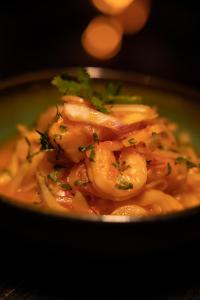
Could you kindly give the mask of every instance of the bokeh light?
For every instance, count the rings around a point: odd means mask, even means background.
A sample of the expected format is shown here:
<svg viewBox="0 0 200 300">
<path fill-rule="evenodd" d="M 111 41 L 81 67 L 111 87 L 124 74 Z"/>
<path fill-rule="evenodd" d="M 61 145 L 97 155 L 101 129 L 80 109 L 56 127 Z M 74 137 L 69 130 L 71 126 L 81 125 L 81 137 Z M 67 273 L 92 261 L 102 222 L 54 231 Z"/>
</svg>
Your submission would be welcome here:
<svg viewBox="0 0 200 300">
<path fill-rule="evenodd" d="M 82 44 L 87 53 L 96 58 L 101 59 L 107 59 L 111 58 L 117 54 L 120 49 L 121 45 L 122 38 L 123 32 L 121 27 L 117 21 L 108 17 L 104 16 L 98 16 L 91 21 L 85 30 L 82 36 Z"/>
<path fill-rule="evenodd" d="M 94 6 L 100 11 L 106 14 L 113 15 L 118 14 L 120 13 L 130 5 L 134 0 L 91 0 Z"/>
<path fill-rule="evenodd" d="M 119 21 L 122 27 L 125 34 L 134 34 L 141 30 L 143 28 L 147 21 L 150 13 L 151 7 L 151 0 L 136 0 L 130 4 L 124 11 L 116 16 L 115 17 L 117 21 Z"/>
</svg>

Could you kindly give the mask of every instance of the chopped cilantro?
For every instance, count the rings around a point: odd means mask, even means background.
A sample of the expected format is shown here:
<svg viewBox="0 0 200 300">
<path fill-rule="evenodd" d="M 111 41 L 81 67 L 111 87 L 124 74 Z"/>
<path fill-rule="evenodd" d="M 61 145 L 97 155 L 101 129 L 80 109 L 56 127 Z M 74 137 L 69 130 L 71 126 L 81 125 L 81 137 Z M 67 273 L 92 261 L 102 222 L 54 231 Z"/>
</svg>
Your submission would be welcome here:
<svg viewBox="0 0 200 300">
<path fill-rule="evenodd" d="M 49 173 L 47 177 L 49 178 L 47 179 L 49 179 L 55 183 L 58 183 L 58 172 L 56 171 L 51 171 L 53 172 Z"/>
<path fill-rule="evenodd" d="M 59 129 L 61 133 L 65 133 L 67 130 L 67 126 L 63 124 L 59 126 Z"/>
<path fill-rule="evenodd" d="M 172 168 L 171 167 L 170 163 L 168 161 L 167 168 L 167 175 L 168 177 L 171 173 Z"/>
<path fill-rule="evenodd" d="M 120 92 L 122 87 L 122 82 L 117 81 L 115 82 L 110 82 L 106 85 L 105 89 L 106 93 L 114 96 L 119 95 Z"/>
<path fill-rule="evenodd" d="M 83 181 L 79 179 L 77 179 L 74 183 L 75 186 L 84 186 L 88 184 L 90 182 Z"/>
<path fill-rule="evenodd" d="M 85 151 L 94 149 L 94 145 L 91 144 L 86 146 L 81 146 L 78 148 L 80 152 L 85 152 Z"/>
<path fill-rule="evenodd" d="M 67 183 L 61 183 L 60 186 L 62 189 L 68 190 L 72 190 L 72 187 Z"/>
<path fill-rule="evenodd" d="M 128 165 L 127 166 L 126 161 L 124 161 L 120 163 L 118 162 L 111 163 L 113 164 L 111 165 L 120 171 L 118 172 L 123 172 L 127 169 L 130 168 L 130 165 Z"/>
<path fill-rule="evenodd" d="M 133 138 L 132 138 L 128 140 L 128 143 L 131 145 L 133 145 L 137 143 L 137 141 Z"/>
<path fill-rule="evenodd" d="M 111 95 L 105 95 L 106 98 L 105 102 L 108 104 L 123 104 L 121 103 L 126 104 L 140 104 L 142 103 L 142 99 L 141 96 L 136 96 L 120 95 L 115 96 Z"/>
<path fill-rule="evenodd" d="M 92 161 L 96 160 L 95 159 L 96 154 L 94 149 L 95 148 L 91 149 L 89 156 L 89 160 Z"/>
<path fill-rule="evenodd" d="M 112 162 L 112 166 L 116 168 L 117 169 L 118 169 L 120 168 L 120 164 L 118 162 L 114 162 L 113 164 Z"/>
<path fill-rule="evenodd" d="M 133 189 L 133 184 L 125 180 L 120 180 L 120 183 L 116 185 L 117 188 L 122 190 L 126 190 Z"/>
<path fill-rule="evenodd" d="M 58 171 L 55 170 L 53 171 L 50 173 L 49 173 L 47 177 L 49 178 L 47 179 L 49 179 L 57 185 L 61 187 L 63 189 L 68 190 L 72 190 L 71 186 L 67 183 L 61 183 L 58 178 Z"/>
<path fill-rule="evenodd" d="M 31 150 L 31 144 L 30 140 L 26 137 L 25 136 L 25 140 L 28 146 L 28 152 L 26 158 L 29 163 L 33 162 L 32 161 L 32 158 L 40 153 L 40 150 L 32 153 Z"/>
<path fill-rule="evenodd" d="M 56 115 L 54 121 L 57 122 L 61 117 L 62 119 L 62 116 L 60 112 L 59 111 L 58 105 L 56 105 L 56 110 L 57 108 Z"/>
<path fill-rule="evenodd" d="M 103 105 L 103 101 L 97 97 L 95 96 L 93 96 L 90 100 L 92 104 L 96 107 L 97 110 L 103 113 L 108 113 L 108 111 L 104 104 Z"/>
<path fill-rule="evenodd" d="M 184 157 L 180 156 L 176 158 L 175 163 L 176 164 L 184 164 L 188 169 L 196 167 L 200 167 L 200 166 Z"/>
<path fill-rule="evenodd" d="M 85 68 L 78 68 L 78 76 L 77 74 L 78 80 L 79 82 L 89 86 L 91 84 L 91 80 L 90 76 Z"/>
<path fill-rule="evenodd" d="M 50 141 L 49 136 L 48 138 L 48 133 L 46 132 L 43 133 L 38 130 L 35 131 L 40 135 L 40 143 L 41 145 L 40 149 L 41 151 L 49 149 L 53 149 L 53 148 Z"/>
<path fill-rule="evenodd" d="M 104 104 L 123 103 L 130 104 L 141 103 L 141 96 L 134 96 L 124 95 L 119 92 L 121 92 L 122 82 L 111 82 L 106 85 L 102 91 L 98 91 L 94 88 L 92 84 L 92 80 L 89 75 L 85 68 L 79 68 L 77 73 L 77 77 L 73 79 L 70 75 L 57 76 L 52 80 L 52 84 L 56 86 L 61 93 L 64 94 L 74 95 L 85 98 L 89 101 L 94 105 L 96 109 L 103 113 L 108 113 L 108 110 Z"/>
<path fill-rule="evenodd" d="M 99 143 L 99 137 L 95 131 L 92 136 L 93 136 L 93 138 L 94 142 Z"/>
</svg>

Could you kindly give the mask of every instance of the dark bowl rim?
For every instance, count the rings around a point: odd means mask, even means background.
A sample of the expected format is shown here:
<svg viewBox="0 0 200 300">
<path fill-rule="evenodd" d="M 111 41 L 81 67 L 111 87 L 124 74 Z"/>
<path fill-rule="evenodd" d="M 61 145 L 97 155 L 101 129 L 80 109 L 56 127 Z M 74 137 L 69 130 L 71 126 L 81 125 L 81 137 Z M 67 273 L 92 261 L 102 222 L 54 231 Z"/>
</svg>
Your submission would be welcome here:
<svg viewBox="0 0 200 300">
<path fill-rule="evenodd" d="M 0 195 L 0 202 L 10 208 L 19 210 L 26 213 L 27 212 L 36 214 L 42 217 L 46 216 L 52 218 L 77 222 L 114 223 L 126 224 L 135 223 L 144 224 L 171 221 L 184 219 L 196 215 L 200 215 L 200 206 L 188 209 L 181 212 L 176 212 L 164 215 L 152 216 L 145 217 L 113 216 L 108 215 L 104 216 L 88 216 L 71 214 L 67 214 L 48 212 L 41 212 L 36 208 L 28 207 L 24 204 L 16 203 L 9 198 L 3 195 Z M 196 89 L 173 81 L 162 79 L 149 75 L 134 72 L 117 70 L 98 67 L 86 67 L 87 70 L 92 78 L 103 80 L 121 80 L 126 83 L 133 83 L 153 88 L 158 88 L 163 90 L 181 95 L 188 96 L 196 99 L 200 99 L 200 91 Z M 66 68 L 49 69 L 27 73 L 21 75 L 8 78 L 0 81 L 0 91 L 4 91 L 8 89 L 39 81 L 44 81 L 64 72 L 70 72 L 72 75 L 76 73 L 77 67 Z"/>
</svg>

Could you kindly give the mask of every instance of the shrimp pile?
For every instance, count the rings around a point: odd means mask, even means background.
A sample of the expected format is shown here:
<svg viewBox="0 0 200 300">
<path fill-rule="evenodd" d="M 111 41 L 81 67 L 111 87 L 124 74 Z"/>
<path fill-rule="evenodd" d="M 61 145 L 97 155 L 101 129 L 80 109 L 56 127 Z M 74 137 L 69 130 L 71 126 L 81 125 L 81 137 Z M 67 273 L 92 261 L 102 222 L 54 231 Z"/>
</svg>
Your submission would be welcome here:
<svg viewBox="0 0 200 300">
<path fill-rule="evenodd" d="M 72 95 L 64 95 L 62 104 L 57 107 L 51 107 L 41 115 L 34 130 L 29 130 L 24 126 L 18 125 L 20 136 L 14 143 L 14 150 L 10 151 L 0 176 L 0 189 L 1 193 L 27 205 L 36 206 L 40 209 L 64 213 L 142 217 L 177 212 L 200 204 L 200 185 L 199 158 L 191 146 L 189 135 L 185 133 L 180 134 L 179 138 L 175 137 L 176 125 L 164 118 L 159 117 L 155 108 L 140 104 L 111 104 L 105 105 L 110 114 L 101 112 L 87 99 Z"/>
</svg>

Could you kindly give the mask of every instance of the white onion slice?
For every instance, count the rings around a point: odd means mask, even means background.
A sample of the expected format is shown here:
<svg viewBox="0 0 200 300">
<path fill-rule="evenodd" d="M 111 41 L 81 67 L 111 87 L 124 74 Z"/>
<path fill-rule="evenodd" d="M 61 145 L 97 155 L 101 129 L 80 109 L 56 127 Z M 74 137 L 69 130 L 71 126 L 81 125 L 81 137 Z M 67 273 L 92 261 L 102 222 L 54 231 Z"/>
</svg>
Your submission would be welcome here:
<svg viewBox="0 0 200 300">
<path fill-rule="evenodd" d="M 112 116 L 105 114 L 102 113 L 94 109 L 85 106 L 74 104 L 65 103 L 63 112 L 69 120 L 74 121 L 81 122 L 93 125 L 101 126 L 113 129 L 117 129 L 122 126 L 125 125 L 116 118 Z"/>
</svg>

